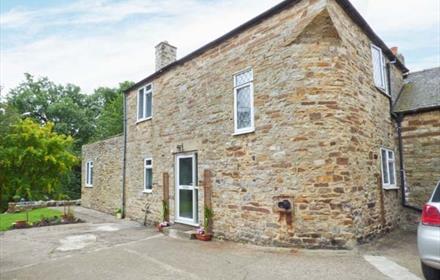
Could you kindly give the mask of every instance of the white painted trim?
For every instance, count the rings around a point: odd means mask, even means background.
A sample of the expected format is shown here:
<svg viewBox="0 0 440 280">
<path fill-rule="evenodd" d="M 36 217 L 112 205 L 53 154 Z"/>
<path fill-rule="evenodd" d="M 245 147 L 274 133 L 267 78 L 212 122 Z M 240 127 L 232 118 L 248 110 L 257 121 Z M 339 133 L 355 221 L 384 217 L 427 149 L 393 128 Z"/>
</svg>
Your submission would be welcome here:
<svg viewBox="0 0 440 280">
<path fill-rule="evenodd" d="M 136 105 L 137 103 L 136 109 L 137 107 L 136 114 L 136 120 L 137 118 L 136 124 L 137 124 L 144 121 L 152 119 L 153 113 L 153 85 L 154 84 L 150 83 L 144 86 L 139 88 L 137 91 L 137 98 Z M 139 118 L 139 109 L 140 111 L 139 103 L 139 99 L 140 91 L 143 90 L 143 107 L 142 118 Z M 151 115 L 146 117 L 147 109 L 147 94 L 151 94 Z M 146 87 L 150 87 L 149 91 Z"/>
<path fill-rule="evenodd" d="M 86 163 L 86 170 L 85 183 L 85 187 L 92 188 L 93 186 L 93 171 L 94 167 L 93 162 L 92 160 L 88 160 Z"/>
<path fill-rule="evenodd" d="M 137 124 L 147 121 L 152 119 L 152 117 L 147 117 L 149 118 L 145 118 L 137 120 L 136 123 Z"/>
<path fill-rule="evenodd" d="M 253 72 L 252 68 L 248 68 L 246 69 L 238 72 L 233 76 L 234 88 L 234 107 L 233 105 L 234 111 L 234 131 L 233 135 L 239 135 L 254 132 L 255 130 L 254 116 L 255 112 L 254 105 L 254 101 Z M 237 108 L 237 94 L 239 89 L 250 86 L 248 87 L 250 87 L 250 107 L 251 111 L 250 113 L 251 123 L 250 127 L 242 128 L 238 129 L 237 126 L 238 117 L 237 116 L 238 113 Z M 236 86 L 236 76 L 247 71 L 250 71 L 252 76 L 251 80 L 248 82 L 239 86 Z"/>
<path fill-rule="evenodd" d="M 380 150 L 380 158 L 381 174 L 382 188 L 388 190 L 392 190 L 399 189 L 397 186 L 396 169 L 395 158 L 395 154 L 393 150 L 387 148 L 381 147 Z M 385 151 L 385 158 L 388 177 L 388 183 L 385 183 L 384 179 L 384 175 L 382 151 Z M 391 184 L 391 174 L 389 168 L 389 162 L 393 162 L 393 170 L 394 184 Z M 388 152 L 392 152 L 393 158 L 391 159 L 390 160 Z"/>
<path fill-rule="evenodd" d="M 143 179 L 144 183 L 143 184 L 144 188 L 143 192 L 146 193 L 150 193 L 152 192 L 153 184 L 153 179 L 152 180 L 152 184 L 151 189 L 148 189 L 146 185 L 146 171 L 147 169 L 151 169 L 151 176 L 153 177 L 153 159 L 150 157 L 145 157 L 143 163 L 144 163 L 143 168 Z M 151 164 L 147 165 L 147 160 L 150 160 L 151 162 Z"/>
<path fill-rule="evenodd" d="M 382 49 L 373 44 L 371 44 L 371 54 L 372 58 L 373 74 L 373 81 L 376 87 L 377 88 L 384 93 L 389 96 L 390 96 L 389 90 L 388 87 L 388 78 L 387 73 L 385 55 L 384 57 Z M 374 51 L 377 51 L 379 55 L 379 60 L 380 66 L 379 64 L 380 75 L 382 85 L 380 85 L 376 84 L 375 74 L 375 65 L 374 54 L 373 56 Z"/>
<path fill-rule="evenodd" d="M 196 155 L 193 151 L 192 153 L 185 153 L 176 155 L 175 164 L 175 222 L 177 222 L 194 226 L 198 226 L 197 215 L 198 217 L 198 193 L 197 180 L 198 182 L 197 173 L 197 166 Z M 189 219 L 184 217 L 180 217 L 180 189 L 192 190 L 193 206 L 193 219 Z M 193 169 L 192 170 L 193 180 L 192 185 L 184 186 L 179 184 L 179 180 L 180 176 L 179 172 L 180 166 L 179 160 L 183 158 L 192 158 L 192 165 Z"/>
</svg>

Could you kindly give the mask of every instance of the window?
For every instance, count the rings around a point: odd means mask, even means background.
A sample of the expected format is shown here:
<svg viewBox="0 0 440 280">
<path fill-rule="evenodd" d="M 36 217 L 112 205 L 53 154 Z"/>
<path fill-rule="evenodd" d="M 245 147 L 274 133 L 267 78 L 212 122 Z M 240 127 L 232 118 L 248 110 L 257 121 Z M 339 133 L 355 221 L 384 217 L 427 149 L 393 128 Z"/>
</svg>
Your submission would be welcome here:
<svg viewBox="0 0 440 280">
<path fill-rule="evenodd" d="M 151 158 L 148 158 L 144 159 L 144 192 L 151 192 L 152 190 L 152 175 L 153 177 L 152 170 L 152 160 Z"/>
<path fill-rule="evenodd" d="M 253 96 L 253 73 L 252 69 L 248 69 L 240 72 L 234 75 L 234 122 L 235 134 L 238 134 L 252 132 L 254 131 L 254 119 Z"/>
<path fill-rule="evenodd" d="M 140 89 L 139 88 L 137 101 L 138 107 L 137 105 L 138 111 L 137 120 L 140 121 L 144 120 L 149 119 L 152 117 L 152 85 L 150 84 Z"/>
<path fill-rule="evenodd" d="M 90 186 L 89 187 L 93 186 L 93 163 L 92 161 L 88 161 L 86 164 L 86 186 Z"/>
<path fill-rule="evenodd" d="M 396 186 L 395 165 L 395 158 L 394 153 L 393 151 L 388 149 L 382 148 L 381 151 L 381 161 L 382 179 L 382 183 L 384 188 L 395 188 Z"/>
<path fill-rule="evenodd" d="M 381 49 L 375 45 L 371 45 L 373 69 L 374 79 L 375 86 L 382 90 L 383 91 L 388 94 L 388 81 L 386 63 Z"/>
</svg>

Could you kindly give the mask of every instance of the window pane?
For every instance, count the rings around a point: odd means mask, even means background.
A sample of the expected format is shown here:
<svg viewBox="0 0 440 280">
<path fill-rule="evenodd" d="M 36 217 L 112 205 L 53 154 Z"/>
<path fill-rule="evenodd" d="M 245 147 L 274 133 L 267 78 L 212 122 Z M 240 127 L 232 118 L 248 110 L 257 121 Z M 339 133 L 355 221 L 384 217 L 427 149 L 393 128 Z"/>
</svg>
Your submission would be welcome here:
<svg viewBox="0 0 440 280">
<path fill-rule="evenodd" d="M 238 129 L 246 128 L 251 126 L 251 113 L 250 86 L 246 86 L 237 90 L 237 128 Z"/>
<path fill-rule="evenodd" d="M 179 213 L 180 217 L 182 217 L 192 219 L 193 217 L 193 192 L 192 190 L 188 190 L 180 189 L 179 192 Z"/>
<path fill-rule="evenodd" d="M 390 161 L 388 162 L 389 170 L 390 184 L 393 185 L 395 184 L 394 169 L 394 161 Z"/>
<path fill-rule="evenodd" d="M 145 171 L 145 189 L 152 189 L 152 169 L 150 168 L 146 168 Z"/>
<path fill-rule="evenodd" d="M 394 152 L 392 151 L 388 151 L 388 158 L 390 159 L 394 159 Z"/>
<path fill-rule="evenodd" d="M 138 94 L 138 119 L 140 119 L 144 118 L 144 91 L 145 90 L 141 89 Z"/>
<path fill-rule="evenodd" d="M 89 162 L 87 162 L 86 165 L 86 184 L 89 184 L 90 180 L 89 179 L 90 170 L 89 169 Z"/>
<path fill-rule="evenodd" d="M 383 71 L 381 54 L 381 50 L 375 47 L 372 47 L 372 56 L 374 79 L 375 85 L 380 88 L 384 88 L 383 75 Z"/>
<path fill-rule="evenodd" d="M 387 163 L 387 154 L 386 150 L 383 150 L 382 148 L 381 152 L 382 166 L 383 173 L 382 175 L 384 184 L 389 184 L 388 168 Z"/>
<path fill-rule="evenodd" d="M 151 117 L 152 109 L 152 94 L 151 92 L 146 94 L 146 113 L 145 117 Z"/>
<path fill-rule="evenodd" d="M 151 160 L 146 160 L 145 163 L 146 166 L 151 166 L 152 162 Z"/>
<path fill-rule="evenodd" d="M 90 185 L 93 185 L 93 165 L 91 165 L 90 170 Z"/>
<path fill-rule="evenodd" d="M 236 87 L 247 83 L 253 80 L 253 75 L 252 70 L 248 70 L 248 71 L 240 73 L 236 75 L 235 76 L 235 85 Z"/>
<path fill-rule="evenodd" d="M 193 184 L 193 175 L 192 158 L 180 158 L 179 161 L 179 184 L 181 185 L 188 186 Z"/>
</svg>

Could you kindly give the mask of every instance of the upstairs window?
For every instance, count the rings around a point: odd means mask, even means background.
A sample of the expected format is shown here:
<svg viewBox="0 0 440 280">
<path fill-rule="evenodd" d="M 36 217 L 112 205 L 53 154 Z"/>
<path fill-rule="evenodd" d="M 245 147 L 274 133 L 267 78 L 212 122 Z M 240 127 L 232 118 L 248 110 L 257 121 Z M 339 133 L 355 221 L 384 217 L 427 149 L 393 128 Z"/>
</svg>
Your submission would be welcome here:
<svg viewBox="0 0 440 280">
<path fill-rule="evenodd" d="M 247 133 L 254 131 L 254 118 L 253 95 L 253 69 L 248 69 L 238 73 L 234 75 L 234 124 L 235 134 Z"/>
<path fill-rule="evenodd" d="M 150 84 L 140 89 L 139 89 L 138 93 L 137 104 L 138 104 L 137 109 L 138 109 L 137 120 L 140 121 L 150 119 L 152 116 L 152 85 Z"/>
<path fill-rule="evenodd" d="M 151 158 L 148 158 L 144 159 L 144 192 L 151 192 L 152 190 L 152 175 L 153 177 L 152 171 L 153 163 L 152 165 L 152 160 Z"/>
<path fill-rule="evenodd" d="M 388 94 L 388 79 L 386 65 L 385 58 L 381 49 L 375 45 L 371 45 L 373 69 L 374 79 L 375 86 L 382 90 L 383 91 Z"/>
<path fill-rule="evenodd" d="M 388 149 L 382 148 L 381 149 L 381 162 L 382 178 L 382 182 L 383 188 L 387 189 L 392 189 L 396 187 L 395 165 L 395 160 L 394 151 Z"/>
<path fill-rule="evenodd" d="M 86 164 L 86 186 L 91 187 L 93 186 L 93 161 L 88 161 Z"/>
</svg>

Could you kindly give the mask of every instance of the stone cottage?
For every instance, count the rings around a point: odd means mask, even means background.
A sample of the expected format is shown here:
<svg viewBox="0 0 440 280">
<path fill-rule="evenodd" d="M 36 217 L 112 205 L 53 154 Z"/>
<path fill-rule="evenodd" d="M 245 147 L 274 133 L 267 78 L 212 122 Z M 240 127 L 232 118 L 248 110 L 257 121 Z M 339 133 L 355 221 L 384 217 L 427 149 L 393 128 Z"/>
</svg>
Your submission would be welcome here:
<svg viewBox="0 0 440 280">
<path fill-rule="evenodd" d="M 147 219 L 149 223 L 162 222 L 165 204 L 171 222 L 195 226 L 203 224 L 204 206 L 208 205 L 214 211 L 213 230 L 216 238 L 266 245 L 318 248 L 348 248 L 373 236 L 389 230 L 398 224 L 401 207 L 401 191 L 396 118 L 391 108 L 401 92 L 407 70 L 402 57 L 388 48 L 347 0 L 287 0 L 177 61 L 176 48 L 165 41 L 156 46 L 156 72 L 137 83 L 125 93 L 124 134 L 104 141 L 84 146 L 82 151 L 83 163 L 82 202 L 84 206 L 111 213 L 120 207 L 125 217 L 137 220 Z"/>
</svg>

